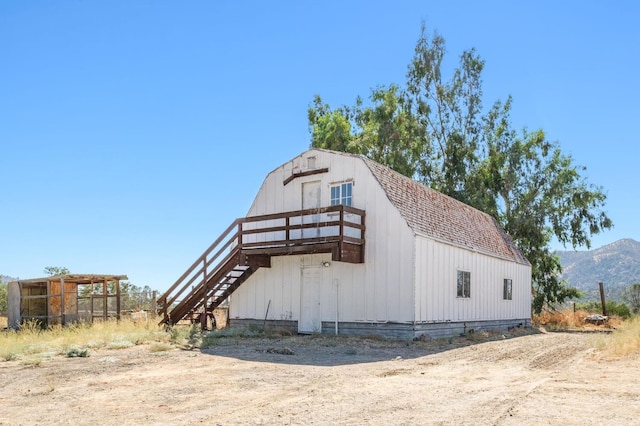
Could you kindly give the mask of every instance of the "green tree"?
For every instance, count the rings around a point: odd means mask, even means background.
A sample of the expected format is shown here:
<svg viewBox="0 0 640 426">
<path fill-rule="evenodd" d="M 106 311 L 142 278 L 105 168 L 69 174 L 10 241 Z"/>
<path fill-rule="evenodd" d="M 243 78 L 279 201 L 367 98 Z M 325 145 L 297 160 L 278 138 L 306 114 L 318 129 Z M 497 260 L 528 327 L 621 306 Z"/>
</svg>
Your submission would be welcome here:
<svg viewBox="0 0 640 426">
<path fill-rule="evenodd" d="M 419 128 L 405 102 L 405 97 L 396 84 L 388 87 L 380 87 L 372 90 L 370 96 L 371 106 L 365 106 L 359 97 L 353 107 L 344 106 L 333 110 L 317 94 L 314 99 L 314 105 L 309 110 L 308 115 L 313 147 L 364 155 L 405 175 L 412 177 L 416 174 L 423 146 L 419 137 Z"/>
<path fill-rule="evenodd" d="M 67 275 L 71 272 L 65 267 L 48 266 L 44 268 L 44 273 L 48 276 L 60 276 Z"/>
<path fill-rule="evenodd" d="M 535 290 L 533 306 L 535 312 L 540 312 L 545 303 L 561 303 L 570 298 L 580 297 L 580 293 L 559 280 L 562 270 L 558 257 L 548 248 L 553 237 L 565 245 L 578 246 L 585 245 L 590 246 L 590 235 L 611 226 L 611 221 L 600 209 L 606 198 L 601 188 L 591 186 L 581 174 L 586 169 L 573 164 L 572 158 L 563 154 L 557 143 L 548 141 L 542 129 L 532 132 L 524 130 L 519 134 L 511 129 L 509 118 L 511 102 L 510 97 L 505 104 L 496 103 L 486 117 L 486 144 L 488 154 L 481 164 L 477 176 L 478 186 L 488 198 L 484 199 L 480 194 L 471 195 L 471 204 L 495 216 L 532 264 L 532 278 Z"/>
<path fill-rule="evenodd" d="M 624 301 L 628 303 L 634 314 L 640 313 L 640 283 L 633 284 L 624 291 L 622 297 Z"/>
<path fill-rule="evenodd" d="M 144 310 L 151 311 L 155 310 L 155 306 L 153 306 L 154 298 L 153 300 L 154 292 L 149 286 L 139 287 L 127 281 L 120 282 L 121 306 L 121 310 Z"/>
<path fill-rule="evenodd" d="M 0 281 L 0 315 L 5 316 L 7 315 L 8 307 L 8 287 L 7 283 L 3 282 Z"/>
<path fill-rule="evenodd" d="M 315 95 L 312 107 L 308 109 L 308 119 L 314 147 L 350 153 L 359 154 L 359 148 L 355 142 L 352 127 L 351 112 L 347 107 L 339 108 L 332 111 L 328 104 L 324 103 L 319 95 Z"/>
<path fill-rule="evenodd" d="M 485 63 L 473 49 L 464 51 L 448 80 L 442 68 L 446 52 L 445 39 L 435 32 L 430 38 L 423 25 L 408 72 L 405 89 L 392 85 L 371 90 L 371 105 L 365 106 L 359 97 L 353 107 L 344 106 L 333 109 L 316 96 L 309 112 L 311 146 L 362 154 L 455 198 L 490 214 L 499 221 L 532 265 L 532 279 L 535 292 L 532 309 L 538 313 L 545 304 L 561 303 L 570 298 L 580 297 L 580 293 L 559 279 L 562 269 L 558 258 L 549 247 L 553 238 L 565 245 L 590 247 L 590 237 L 613 225 L 603 209 L 606 196 L 601 188 L 590 184 L 583 175 L 586 169 L 575 164 L 571 157 L 563 154 L 558 143 L 549 141 L 543 130 L 517 132 L 511 127 L 510 114 L 512 102 L 511 96 L 504 102 L 496 101 L 486 113 L 482 103 L 482 73 Z"/>
</svg>

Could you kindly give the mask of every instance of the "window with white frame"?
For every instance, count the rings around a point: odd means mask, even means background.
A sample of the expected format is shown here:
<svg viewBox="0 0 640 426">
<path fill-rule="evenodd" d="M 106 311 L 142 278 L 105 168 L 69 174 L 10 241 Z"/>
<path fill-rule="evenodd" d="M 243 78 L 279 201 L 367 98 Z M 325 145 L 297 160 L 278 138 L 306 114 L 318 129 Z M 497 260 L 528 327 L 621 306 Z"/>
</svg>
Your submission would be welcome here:
<svg viewBox="0 0 640 426">
<path fill-rule="evenodd" d="M 470 272 L 464 271 L 457 271 L 457 297 L 462 298 L 470 298 Z"/>
<path fill-rule="evenodd" d="M 340 183 L 331 185 L 330 189 L 331 197 L 331 206 L 337 205 L 341 205 L 352 206 L 352 190 L 353 182 L 344 182 Z"/>
<path fill-rule="evenodd" d="M 506 300 L 512 300 L 512 280 L 510 279 L 504 279 L 503 284 L 503 299 Z"/>
</svg>

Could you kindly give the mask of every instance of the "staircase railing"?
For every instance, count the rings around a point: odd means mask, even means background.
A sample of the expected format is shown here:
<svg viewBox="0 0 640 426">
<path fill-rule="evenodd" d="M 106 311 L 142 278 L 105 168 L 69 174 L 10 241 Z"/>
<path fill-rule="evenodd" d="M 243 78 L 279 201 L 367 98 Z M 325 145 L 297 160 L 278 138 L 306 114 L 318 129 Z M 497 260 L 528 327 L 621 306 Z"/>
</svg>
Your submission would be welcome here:
<svg viewBox="0 0 640 426">
<path fill-rule="evenodd" d="M 211 281 L 221 279 L 237 265 L 244 266 L 248 256 L 256 254 L 272 256 L 312 252 L 316 246 L 329 247 L 335 251 L 333 260 L 342 260 L 343 253 L 346 261 L 359 263 L 363 261 L 364 252 L 365 212 L 348 206 L 337 205 L 329 207 L 294 211 L 241 218 L 234 221 L 175 282 L 158 300 L 159 313 L 162 317 L 164 323 L 174 323 L 183 318 L 170 318 L 172 311 L 183 317 L 190 311 L 202 306 L 213 287 Z M 355 258 L 350 248 L 358 247 Z M 252 273 L 256 268 L 248 268 L 247 273 Z M 223 296 L 228 297 L 230 291 L 225 291 Z M 175 308 L 182 304 L 180 309 Z"/>
</svg>

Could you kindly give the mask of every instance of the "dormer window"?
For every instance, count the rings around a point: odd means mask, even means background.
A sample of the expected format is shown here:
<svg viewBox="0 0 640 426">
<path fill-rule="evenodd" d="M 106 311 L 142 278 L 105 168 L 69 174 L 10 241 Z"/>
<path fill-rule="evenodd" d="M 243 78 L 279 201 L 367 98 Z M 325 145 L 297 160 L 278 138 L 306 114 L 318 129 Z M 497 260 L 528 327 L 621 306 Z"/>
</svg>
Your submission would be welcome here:
<svg viewBox="0 0 640 426">
<path fill-rule="evenodd" d="M 349 181 L 331 185 L 331 206 L 337 205 L 341 205 L 352 206 L 352 190 L 353 182 Z"/>
</svg>

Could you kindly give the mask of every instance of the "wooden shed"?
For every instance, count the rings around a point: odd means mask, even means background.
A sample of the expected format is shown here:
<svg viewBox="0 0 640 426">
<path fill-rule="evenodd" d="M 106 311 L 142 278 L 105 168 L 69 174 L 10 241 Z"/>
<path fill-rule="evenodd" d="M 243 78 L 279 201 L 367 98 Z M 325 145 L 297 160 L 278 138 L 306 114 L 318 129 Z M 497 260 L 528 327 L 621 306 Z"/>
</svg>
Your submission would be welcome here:
<svg viewBox="0 0 640 426">
<path fill-rule="evenodd" d="M 10 328 L 18 329 L 25 320 L 38 320 L 43 326 L 64 325 L 71 322 L 84 321 L 91 322 L 96 319 L 120 318 L 120 281 L 128 279 L 126 275 L 67 274 L 67 275 L 13 281 L 8 284 L 8 323 Z"/>
<path fill-rule="evenodd" d="M 426 334 L 436 337 L 475 331 L 531 325 L 531 266 L 495 219 L 484 213 L 397 173 L 365 157 L 319 149 L 310 149 L 272 171 L 265 179 L 246 217 L 238 219 L 185 273 L 159 301 L 164 305 L 165 322 L 171 322 L 194 309 L 214 306 L 228 299 L 230 325 L 236 327 L 275 325 L 303 333 L 378 334 L 399 337 L 416 337 Z"/>
</svg>

